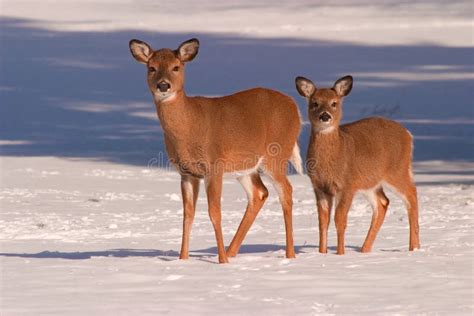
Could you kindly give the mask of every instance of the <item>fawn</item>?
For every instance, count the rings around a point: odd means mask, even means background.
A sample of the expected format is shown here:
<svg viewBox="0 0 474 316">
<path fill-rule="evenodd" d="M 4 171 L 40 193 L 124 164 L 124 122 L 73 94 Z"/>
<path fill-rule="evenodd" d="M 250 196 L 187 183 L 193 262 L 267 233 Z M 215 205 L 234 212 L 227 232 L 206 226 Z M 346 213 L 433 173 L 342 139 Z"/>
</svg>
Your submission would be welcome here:
<svg viewBox="0 0 474 316">
<path fill-rule="evenodd" d="M 360 252 L 370 252 L 377 234 L 383 222 L 390 201 L 383 192 L 382 184 L 392 188 L 405 202 L 408 212 L 410 230 L 409 251 L 420 247 L 419 237 L 417 192 L 413 180 L 411 164 L 412 160 L 413 141 L 411 135 L 405 128 L 395 121 L 377 117 L 368 118 L 340 126 L 343 98 L 349 94 L 352 88 L 353 78 L 348 75 L 336 81 L 332 88 L 317 89 L 311 80 L 298 76 L 295 81 L 297 90 L 308 102 L 308 115 L 311 125 L 311 136 L 307 156 L 307 170 L 316 194 L 319 223 L 319 252 L 327 253 L 327 233 L 333 201 L 335 205 L 335 222 L 337 233 L 337 254 L 344 254 L 344 236 L 347 223 L 347 215 L 356 191 L 364 193 L 373 208 L 373 215 L 369 231 Z"/>
<path fill-rule="evenodd" d="M 208 212 L 215 231 L 219 262 L 224 263 L 228 262 L 228 258 L 236 255 L 245 236 L 268 196 L 268 191 L 261 179 L 262 172 L 270 177 L 279 195 L 284 215 L 286 234 L 286 257 L 295 258 L 292 230 L 292 187 L 286 176 L 288 161 L 292 162 L 297 171 L 302 172 L 302 163 L 297 142 L 301 124 L 300 116 L 297 105 L 291 97 L 270 89 L 256 88 L 217 98 L 199 97 L 188 97 L 184 91 L 184 76 L 185 64 L 194 59 L 198 52 L 199 42 L 196 38 L 184 42 L 175 50 L 165 48 L 154 51 L 147 43 L 134 39 L 128 44 L 135 59 L 147 67 L 147 82 L 154 101 L 158 117 L 163 130 L 166 149 L 170 160 L 176 167 L 181 176 L 181 189 L 183 200 L 183 229 L 180 259 L 187 259 L 189 251 L 189 236 L 194 217 L 200 182 L 200 179 L 204 179 L 208 202 Z M 242 185 L 248 196 L 248 204 L 242 221 L 227 251 L 225 250 L 221 225 L 221 193 L 224 173 L 234 173 Z"/>
</svg>

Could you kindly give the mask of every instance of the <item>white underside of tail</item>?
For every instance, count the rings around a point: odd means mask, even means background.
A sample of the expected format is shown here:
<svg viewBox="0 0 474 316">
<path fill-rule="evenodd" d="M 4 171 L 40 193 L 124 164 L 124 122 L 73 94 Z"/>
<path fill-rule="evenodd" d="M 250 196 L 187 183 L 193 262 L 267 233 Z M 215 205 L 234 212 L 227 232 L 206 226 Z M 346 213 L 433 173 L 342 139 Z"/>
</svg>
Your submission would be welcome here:
<svg viewBox="0 0 474 316">
<path fill-rule="evenodd" d="M 292 154 L 289 160 L 297 172 L 297 173 L 302 175 L 304 173 L 302 160 L 299 147 L 297 143 L 296 142 L 293 148 Z"/>
</svg>

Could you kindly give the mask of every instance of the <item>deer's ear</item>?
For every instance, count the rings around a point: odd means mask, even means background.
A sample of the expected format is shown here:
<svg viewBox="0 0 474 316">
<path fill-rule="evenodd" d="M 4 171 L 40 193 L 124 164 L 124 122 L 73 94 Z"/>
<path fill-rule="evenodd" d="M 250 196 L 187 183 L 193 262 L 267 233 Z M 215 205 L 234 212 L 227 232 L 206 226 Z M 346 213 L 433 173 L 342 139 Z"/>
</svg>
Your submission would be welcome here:
<svg viewBox="0 0 474 316">
<path fill-rule="evenodd" d="M 316 87 L 312 81 L 306 78 L 302 77 L 297 77 L 295 80 L 296 88 L 300 95 L 307 98 L 311 97 L 312 94 L 316 91 Z"/>
<path fill-rule="evenodd" d="M 349 75 L 348 75 L 337 80 L 334 85 L 333 88 L 340 97 L 343 97 L 348 95 L 351 91 L 353 83 L 353 77 Z"/>
<path fill-rule="evenodd" d="M 199 47 L 199 43 L 198 39 L 194 38 L 184 42 L 180 45 L 176 51 L 177 53 L 178 58 L 183 62 L 188 62 L 194 59 L 195 57 L 198 53 Z"/>
<path fill-rule="evenodd" d="M 146 64 L 150 58 L 153 51 L 151 47 L 146 43 L 142 41 L 136 39 L 132 39 L 129 43 L 130 50 L 133 56 L 137 61 L 141 63 Z"/>
</svg>

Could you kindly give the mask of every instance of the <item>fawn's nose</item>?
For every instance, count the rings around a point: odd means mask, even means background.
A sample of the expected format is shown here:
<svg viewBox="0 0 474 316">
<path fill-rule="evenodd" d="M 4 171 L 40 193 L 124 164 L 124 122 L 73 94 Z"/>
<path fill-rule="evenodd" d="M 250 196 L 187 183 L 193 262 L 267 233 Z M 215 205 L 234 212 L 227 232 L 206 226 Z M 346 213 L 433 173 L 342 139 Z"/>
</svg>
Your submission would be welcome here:
<svg viewBox="0 0 474 316">
<path fill-rule="evenodd" d="M 170 88 L 170 84 L 164 81 L 162 81 L 158 83 L 157 87 L 160 92 L 167 92 Z"/>
<path fill-rule="evenodd" d="M 326 112 L 324 112 L 319 116 L 319 120 L 322 122 L 328 122 L 332 118 L 330 114 Z"/>
</svg>

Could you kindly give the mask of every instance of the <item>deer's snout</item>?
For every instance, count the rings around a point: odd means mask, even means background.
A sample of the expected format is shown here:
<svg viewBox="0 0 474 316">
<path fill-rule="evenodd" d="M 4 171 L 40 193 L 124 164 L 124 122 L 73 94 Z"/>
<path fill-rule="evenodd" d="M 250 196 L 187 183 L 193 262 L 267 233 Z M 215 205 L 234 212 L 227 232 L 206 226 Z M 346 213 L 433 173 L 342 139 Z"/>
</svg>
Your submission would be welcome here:
<svg viewBox="0 0 474 316">
<path fill-rule="evenodd" d="M 332 117 L 329 113 L 325 112 L 324 112 L 319 116 L 319 120 L 322 122 L 329 122 L 332 118 Z"/>
<path fill-rule="evenodd" d="M 162 81 L 158 83 L 157 88 L 160 92 L 167 92 L 170 88 L 170 84 L 164 81 Z"/>
</svg>

